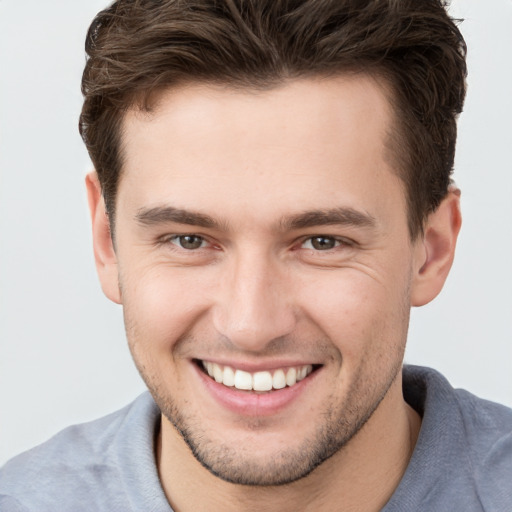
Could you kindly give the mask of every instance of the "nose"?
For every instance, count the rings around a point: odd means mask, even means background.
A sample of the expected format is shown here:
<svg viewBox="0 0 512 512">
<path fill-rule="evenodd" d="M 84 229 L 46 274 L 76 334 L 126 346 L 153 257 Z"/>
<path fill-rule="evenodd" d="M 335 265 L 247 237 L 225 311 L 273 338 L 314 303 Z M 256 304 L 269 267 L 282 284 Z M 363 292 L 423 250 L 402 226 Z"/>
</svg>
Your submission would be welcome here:
<svg viewBox="0 0 512 512">
<path fill-rule="evenodd" d="M 267 256 L 253 254 L 248 256 L 240 256 L 225 270 L 227 274 L 218 287 L 219 294 L 213 314 L 215 329 L 241 351 L 262 352 L 279 339 L 289 334 L 294 330 L 296 319 L 293 304 L 293 295 L 290 288 L 290 278 L 285 262 L 273 261 Z"/>
</svg>

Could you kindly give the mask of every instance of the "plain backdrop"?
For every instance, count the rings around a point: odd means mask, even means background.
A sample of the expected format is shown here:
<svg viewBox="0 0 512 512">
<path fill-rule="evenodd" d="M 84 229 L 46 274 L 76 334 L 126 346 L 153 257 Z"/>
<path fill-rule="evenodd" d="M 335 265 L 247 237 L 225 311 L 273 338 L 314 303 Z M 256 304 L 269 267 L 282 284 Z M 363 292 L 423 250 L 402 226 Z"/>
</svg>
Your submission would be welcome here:
<svg viewBox="0 0 512 512">
<path fill-rule="evenodd" d="M 33 0 L 0 0 L 0 461 L 0 465 L 11 456 L 42 441 L 69 424 L 93 419 L 125 405 L 144 389 L 126 348 L 121 309 L 103 297 L 95 275 L 83 176 L 92 167 L 77 131 L 77 120 L 81 106 L 80 81 L 84 60 L 83 42 L 87 28 L 95 13 L 106 5 L 105 1 Z M 469 47 L 469 89 L 465 112 L 460 119 L 455 178 L 462 191 L 463 225 L 454 266 L 443 293 L 430 305 L 413 311 L 406 361 L 435 367 L 444 373 L 454 386 L 467 388 L 476 394 L 512 406 L 512 30 L 512 0 L 461 0 L 452 2 L 451 14 L 466 19 L 461 26 Z"/>
</svg>

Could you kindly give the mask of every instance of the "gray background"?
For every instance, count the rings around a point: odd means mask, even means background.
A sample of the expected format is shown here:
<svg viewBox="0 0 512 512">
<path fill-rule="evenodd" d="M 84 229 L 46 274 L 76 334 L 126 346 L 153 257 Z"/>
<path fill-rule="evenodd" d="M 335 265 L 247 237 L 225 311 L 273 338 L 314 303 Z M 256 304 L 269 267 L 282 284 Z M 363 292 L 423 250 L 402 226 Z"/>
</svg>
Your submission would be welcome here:
<svg viewBox="0 0 512 512">
<path fill-rule="evenodd" d="M 81 102 L 79 84 L 84 61 L 83 42 L 87 26 L 105 1 L 33 0 L 0 0 L 0 443 L 0 464 L 12 455 L 42 441 L 68 424 L 90 420 L 122 406 L 144 389 L 126 348 L 121 309 L 103 297 L 95 275 L 83 176 L 92 168 L 76 128 Z M 406 361 L 433 366 L 443 372 L 456 387 L 464 387 L 484 397 L 512 405 L 512 54 L 512 2 L 508 0 L 454 0 L 451 13 L 466 20 L 462 26 L 469 48 L 469 90 L 465 112 L 461 119 L 455 178 L 463 193 L 462 202 L 464 221 L 455 265 L 443 293 L 432 304 L 413 311 Z"/>
</svg>

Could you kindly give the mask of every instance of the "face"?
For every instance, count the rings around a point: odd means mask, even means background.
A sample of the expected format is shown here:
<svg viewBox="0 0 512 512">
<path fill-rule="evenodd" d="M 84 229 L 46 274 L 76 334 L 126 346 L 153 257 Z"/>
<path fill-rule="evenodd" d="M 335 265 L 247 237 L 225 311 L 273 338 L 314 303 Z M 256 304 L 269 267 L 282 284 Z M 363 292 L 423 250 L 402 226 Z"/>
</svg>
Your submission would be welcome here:
<svg viewBox="0 0 512 512">
<path fill-rule="evenodd" d="M 128 340 L 135 362 L 161 410 L 192 449 L 196 458 L 211 472 L 230 482 L 265 485 L 282 484 L 303 477 L 353 439 L 390 391 L 400 372 L 409 318 L 411 274 L 414 263 L 414 244 L 409 240 L 404 189 L 388 158 L 385 142 L 392 118 L 386 95 L 376 82 L 364 77 L 296 81 L 265 92 L 239 91 L 210 86 L 191 86 L 165 92 L 152 114 L 129 112 L 123 126 L 125 162 L 117 199 L 115 256 Z"/>
</svg>

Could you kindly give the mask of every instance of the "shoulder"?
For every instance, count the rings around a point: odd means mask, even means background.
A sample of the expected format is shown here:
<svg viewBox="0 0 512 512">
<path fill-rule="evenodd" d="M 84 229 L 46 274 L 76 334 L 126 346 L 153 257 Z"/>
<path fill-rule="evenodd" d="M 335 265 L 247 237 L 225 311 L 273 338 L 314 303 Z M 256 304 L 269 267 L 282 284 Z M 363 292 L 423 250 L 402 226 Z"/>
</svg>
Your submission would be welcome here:
<svg viewBox="0 0 512 512">
<path fill-rule="evenodd" d="M 116 412 L 94 421 L 66 428 L 48 441 L 10 460 L 0 471 L 0 503 L 6 511 L 29 510 L 45 511 L 50 510 L 108 510 L 111 495 L 117 502 L 117 510 L 123 502 L 121 497 L 129 494 L 130 490 L 125 488 L 127 465 L 144 464 L 148 467 L 139 473 L 150 473 L 150 478 L 157 478 L 152 453 L 153 439 L 159 416 L 159 412 L 148 392 L 144 393 L 131 404 Z"/>
<path fill-rule="evenodd" d="M 463 389 L 454 389 L 440 373 L 432 369 L 414 366 L 405 366 L 404 371 L 404 395 L 407 401 L 429 419 L 446 424 L 450 423 L 462 430 L 458 433 L 471 444 L 472 451 L 477 452 L 481 456 L 486 452 L 494 449 L 496 443 L 500 444 L 512 441 L 512 409 L 500 404 L 480 398 Z"/>
<path fill-rule="evenodd" d="M 416 478 L 430 478 L 431 485 L 435 485 L 437 495 L 457 496 L 479 506 L 471 510 L 499 511 L 512 509 L 512 409 L 480 398 L 464 390 L 454 389 L 442 375 L 432 369 L 408 366 L 404 370 L 404 397 L 422 416 L 422 428 L 408 472 Z"/>
<path fill-rule="evenodd" d="M 404 397 L 416 408 L 429 411 L 441 409 L 447 413 L 446 407 L 453 414 L 449 416 L 459 416 L 463 420 L 468 433 L 475 433 L 488 434 L 492 436 L 502 433 L 510 433 L 512 429 L 512 409 L 501 404 L 480 398 L 463 389 L 454 389 L 445 377 L 433 369 L 410 365 L 406 365 L 403 370 L 404 390 Z"/>
<path fill-rule="evenodd" d="M 479 492 L 482 502 L 488 505 L 489 510 L 506 510 L 502 507 L 506 506 L 508 510 L 512 510 L 512 410 L 502 405 L 481 399 L 464 390 L 456 390 L 456 399 L 463 428 L 463 436 L 466 442 L 469 463 L 474 475 L 474 480 Z"/>
</svg>

